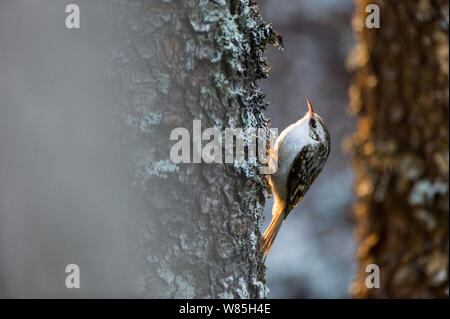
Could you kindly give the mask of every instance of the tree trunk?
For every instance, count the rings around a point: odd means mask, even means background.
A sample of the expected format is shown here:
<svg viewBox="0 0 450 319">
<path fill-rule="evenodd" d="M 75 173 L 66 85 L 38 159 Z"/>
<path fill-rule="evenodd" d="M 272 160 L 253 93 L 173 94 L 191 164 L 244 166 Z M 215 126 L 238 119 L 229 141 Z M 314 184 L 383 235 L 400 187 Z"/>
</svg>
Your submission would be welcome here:
<svg viewBox="0 0 450 319">
<path fill-rule="evenodd" d="M 141 224 L 141 246 L 144 258 L 143 264 L 145 275 L 142 282 L 142 296 L 156 298 L 263 298 L 266 294 L 264 271 L 260 249 L 260 230 L 264 201 L 265 185 L 257 170 L 258 163 L 213 164 L 195 163 L 174 164 L 170 159 L 170 150 L 175 142 L 169 139 L 171 130 L 178 127 L 187 128 L 192 133 L 193 120 L 201 120 L 202 129 L 213 127 L 222 130 L 226 127 L 255 128 L 267 129 L 268 123 L 262 112 L 266 107 L 257 80 L 266 76 L 267 66 L 263 53 L 267 43 L 275 43 L 277 38 L 269 26 L 262 21 L 256 4 L 249 0 L 189 1 L 121 1 L 116 3 L 122 8 L 122 41 L 112 61 L 111 75 L 119 84 L 126 97 L 121 101 L 118 114 L 125 130 L 135 184 L 140 190 L 146 202 Z"/>
<path fill-rule="evenodd" d="M 449 10 L 447 1 L 371 1 L 361 0 L 357 2 L 356 13 L 353 24 L 359 40 L 349 61 L 356 70 L 354 82 L 350 89 L 350 110 L 358 116 L 358 129 L 351 140 L 354 153 L 354 167 L 357 175 L 355 189 L 359 198 L 354 210 L 357 222 L 357 236 L 360 242 L 358 253 L 360 268 L 356 282 L 351 286 L 355 297 L 372 298 L 427 298 L 448 296 L 448 253 L 449 245 L 448 228 L 449 201 L 448 185 L 449 177 L 448 119 L 449 113 L 448 17 Z M 380 6 L 381 19 L 380 28 L 365 28 L 366 6 L 375 2 Z M 370 264 L 377 264 L 380 270 L 380 288 L 370 288 L 366 287 L 366 267 Z"/>
</svg>

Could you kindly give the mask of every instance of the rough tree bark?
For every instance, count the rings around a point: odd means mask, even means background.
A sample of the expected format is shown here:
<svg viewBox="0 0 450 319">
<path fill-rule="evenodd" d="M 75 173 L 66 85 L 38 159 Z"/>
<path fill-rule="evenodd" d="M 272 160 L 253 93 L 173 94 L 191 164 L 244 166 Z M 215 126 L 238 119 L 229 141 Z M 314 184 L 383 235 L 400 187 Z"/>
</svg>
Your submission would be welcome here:
<svg viewBox="0 0 450 319">
<path fill-rule="evenodd" d="M 367 15 L 365 7 L 374 1 L 359 0 L 357 4 L 353 25 L 358 37 L 358 43 L 349 61 L 356 70 L 354 82 L 350 89 L 350 110 L 358 116 L 358 129 L 352 140 L 356 176 L 356 192 L 359 198 L 354 210 L 357 222 L 357 236 L 360 242 L 358 253 L 360 268 L 356 282 L 351 286 L 355 297 L 383 298 L 392 297 L 414 298 L 448 297 L 448 251 L 449 247 L 448 226 L 449 202 L 448 181 L 449 165 L 448 130 L 449 102 L 448 28 L 449 10 L 447 1 L 375 1 L 381 8 L 381 24 L 379 29 L 367 29 L 364 24 Z M 367 289 L 366 284 L 366 265 L 373 263 L 380 267 L 380 288 Z"/>
<path fill-rule="evenodd" d="M 255 128 L 268 128 L 268 122 L 263 113 L 266 106 L 257 80 L 266 77 L 267 69 L 264 53 L 267 43 L 277 44 L 277 36 L 261 18 L 256 4 L 247 0 L 214 1 L 192 0 L 180 1 L 116 0 L 122 11 L 122 43 L 113 57 L 111 77 L 117 79 L 126 96 L 120 104 L 119 117 L 123 119 L 126 139 L 131 155 L 135 185 L 140 188 L 148 206 L 142 213 L 144 228 L 141 235 L 141 246 L 145 258 L 142 297 L 171 298 L 263 298 L 266 294 L 263 265 L 259 244 L 265 185 L 257 171 L 258 163 L 230 164 L 173 164 L 169 157 L 171 146 L 175 143 L 169 140 L 171 130 L 179 126 L 191 130 L 193 119 L 201 120 L 202 128 L 215 127 L 222 130 L 226 127 Z"/>
</svg>

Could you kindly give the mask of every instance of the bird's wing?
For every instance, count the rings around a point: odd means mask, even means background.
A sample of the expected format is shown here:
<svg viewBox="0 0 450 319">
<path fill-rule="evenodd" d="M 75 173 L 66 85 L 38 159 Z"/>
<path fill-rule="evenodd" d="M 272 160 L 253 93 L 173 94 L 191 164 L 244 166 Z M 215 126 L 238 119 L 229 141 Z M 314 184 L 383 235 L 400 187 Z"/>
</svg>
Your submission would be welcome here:
<svg viewBox="0 0 450 319">
<path fill-rule="evenodd" d="M 287 183 L 287 192 L 288 196 L 287 200 L 288 204 L 288 208 L 286 216 L 302 199 L 308 190 L 316 176 L 313 176 L 314 172 L 314 154 L 315 154 L 313 146 L 309 144 L 304 146 L 294 160 L 289 173 Z"/>
</svg>

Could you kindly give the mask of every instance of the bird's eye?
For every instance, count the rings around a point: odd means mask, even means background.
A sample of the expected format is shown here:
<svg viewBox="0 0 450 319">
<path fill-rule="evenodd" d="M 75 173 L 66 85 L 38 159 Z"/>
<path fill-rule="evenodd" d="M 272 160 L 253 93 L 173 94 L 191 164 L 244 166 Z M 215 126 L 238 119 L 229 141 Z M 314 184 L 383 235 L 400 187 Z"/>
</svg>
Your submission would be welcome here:
<svg viewBox="0 0 450 319">
<path fill-rule="evenodd" d="M 317 127 L 316 122 L 314 119 L 311 119 L 310 124 L 312 128 L 316 128 Z"/>
</svg>

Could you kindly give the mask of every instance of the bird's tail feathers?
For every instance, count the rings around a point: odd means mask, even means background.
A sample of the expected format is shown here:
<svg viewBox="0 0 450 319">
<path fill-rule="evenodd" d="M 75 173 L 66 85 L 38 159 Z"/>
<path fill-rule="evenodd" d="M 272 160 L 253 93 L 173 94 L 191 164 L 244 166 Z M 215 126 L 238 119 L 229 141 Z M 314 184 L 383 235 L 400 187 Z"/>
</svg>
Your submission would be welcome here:
<svg viewBox="0 0 450 319">
<path fill-rule="evenodd" d="M 278 233 L 285 218 L 285 205 L 276 200 L 273 210 L 272 215 L 272 220 L 270 224 L 264 233 L 262 239 L 262 252 L 266 258 L 268 254 Z"/>
</svg>

